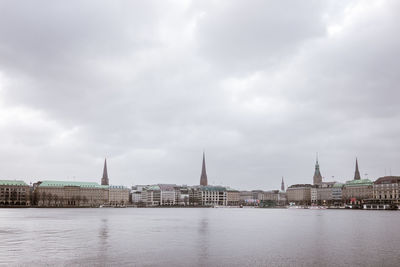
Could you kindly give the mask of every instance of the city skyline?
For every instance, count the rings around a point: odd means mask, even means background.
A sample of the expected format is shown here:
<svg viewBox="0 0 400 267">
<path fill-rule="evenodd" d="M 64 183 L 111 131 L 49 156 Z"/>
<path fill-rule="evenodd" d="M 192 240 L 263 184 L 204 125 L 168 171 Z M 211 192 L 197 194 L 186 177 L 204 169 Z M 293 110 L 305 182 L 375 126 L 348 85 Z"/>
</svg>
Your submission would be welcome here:
<svg viewBox="0 0 400 267">
<path fill-rule="evenodd" d="M 312 182 L 305 180 L 298 184 L 311 184 L 315 185 L 320 184 L 324 182 L 335 182 L 342 183 L 347 181 L 364 179 L 368 179 L 370 178 L 366 176 L 361 179 L 360 175 L 358 163 L 358 158 L 356 158 L 355 165 L 354 177 L 351 179 L 341 180 L 333 179 L 336 177 L 331 177 L 331 179 L 326 179 L 321 175 L 320 168 L 318 160 L 318 153 L 317 155 L 314 172 L 314 176 L 312 178 Z M 214 183 L 209 184 L 207 175 L 206 168 L 205 152 L 203 150 L 202 164 L 200 177 L 200 181 L 197 185 L 205 186 L 209 185 L 214 186 L 226 186 L 232 189 L 232 186 L 228 184 L 218 183 L 212 182 Z M 146 184 L 150 185 L 150 183 L 135 183 L 125 184 L 111 183 L 109 182 L 107 166 L 107 158 L 105 158 L 103 167 L 102 176 L 100 179 L 99 184 L 104 185 L 121 185 L 129 187 L 139 184 Z M 264 188 L 257 187 L 251 188 L 241 188 L 237 187 L 234 189 L 243 190 L 250 190 L 248 189 L 257 190 L 271 190 L 276 189 L 279 187 L 277 186 L 268 189 Z M 284 178 L 282 175 L 280 186 L 280 190 L 283 191 L 285 190 L 285 185 Z M 178 184 L 174 182 L 156 181 L 156 182 L 151 184 Z M 76 181 L 76 176 L 72 180 L 68 179 L 56 179 L 54 180 Z M 196 186 L 196 183 L 182 183 L 183 185 L 187 185 Z M 26 179 L 19 179 L 31 184 L 35 181 L 26 181 Z M 92 179 L 85 179 L 88 181 L 95 182 L 99 182 Z M 372 180 L 378 179 L 380 177 L 375 177 L 370 179 Z M 48 179 L 39 179 L 38 177 L 37 181 L 46 180 Z M 292 184 L 288 184 L 287 186 L 294 185 Z M 389 173 L 388 175 L 390 176 L 393 174 Z M 13 180 L 18 180 L 16 179 L 10 179 Z M 383 176 L 387 176 L 386 174 Z"/>
<path fill-rule="evenodd" d="M 286 184 L 311 183 L 317 150 L 324 180 L 350 181 L 354 175 L 354 163 L 356 156 L 360 164 L 360 178 L 373 178 L 400 173 L 400 107 L 398 48 L 400 41 L 398 33 L 400 3 L 396 1 L 254 1 L 251 5 L 241 1 L 170 1 L 123 2 L 55 3 L 51 1 L 31 2 L 1 1 L 0 11 L 0 177 L 7 179 L 45 179 L 98 181 L 99 169 L 105 158 L 110 159 L 113 184 L 152 184 L 157 183 L 198 184 L 201 150 L 207 151 L 208 183 L 229 185 L 235 188 L 279 188 L 280 177 L 284 176 Z"/>
</svg>

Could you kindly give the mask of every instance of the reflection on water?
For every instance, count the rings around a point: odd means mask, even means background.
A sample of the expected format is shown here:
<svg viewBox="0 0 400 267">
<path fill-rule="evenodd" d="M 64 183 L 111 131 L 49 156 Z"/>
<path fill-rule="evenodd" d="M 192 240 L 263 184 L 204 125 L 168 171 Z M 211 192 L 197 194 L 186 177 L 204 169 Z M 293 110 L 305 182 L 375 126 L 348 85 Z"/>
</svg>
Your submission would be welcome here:
<svg viewBox="0 0 400 267">
<path fill-rule="evenodd" d="M 106 218 L 102 218 L 99 227 L 99 235 L 98 233 L 99 240 L 98 249 L 99 247 L 98 254 L 99 260 L 101 260 L 101 262 L 107 262 L 108 239 L 109 232 L 108 229 L 108 219 Z"/>
<path fill-rule="evenodd" d="M 201 212 L 198 224 L 198 262 L 200 266 L 208 265 L 207 264 L 207 259 L 209 255 L 208 253 L 209 243 L 209 228 L 208 214 L 209 214 L 206 210 L 202 210 L 205 212 Z"/>
<path fill-rule="evenodd" d="M 397 266 L 400 261 L 400 233 L 396 230 L 400 219 L 400 211 L 285 210 L 249 209 L 170 209 L 0 209 L 0 265 L 59 266 L 91 266 L 95 265 L 144 266 Z"/>
</svg>

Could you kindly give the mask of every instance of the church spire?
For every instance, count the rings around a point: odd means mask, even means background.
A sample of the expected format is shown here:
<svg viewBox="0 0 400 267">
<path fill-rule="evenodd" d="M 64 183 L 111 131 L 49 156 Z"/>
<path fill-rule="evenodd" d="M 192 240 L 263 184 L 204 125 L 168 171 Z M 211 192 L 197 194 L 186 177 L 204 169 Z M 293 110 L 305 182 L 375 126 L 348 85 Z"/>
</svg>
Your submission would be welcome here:
<svg viewBox="0 0 400 267">
<path fill-rule="evenodd" d="M 281 191 L 285 191 L 285 189 L 284 180 L 282 176 L 281 187 Z"/>
<path fill-rule="evenodd" d="M 109 182 L 107 168 L 107 163 L 105 158 L 103 172 L 103 176 L 101 180 L 101 185 L 109 185 Z"/>
<path fill-rule="evenodd" d="M 206 171 L 205 158 L 205 153 L 203 150 L 203 155 L 202 170 L 200 180 L 200 185 L 205 186 L 209 185 L 208 184 Z"/>
<path fill-rule="evenodd" d="M 361 178 L 360 179 L 360 174 L 358 166 L 358 160 L 356 157 L 356 164 L 355 171 L 354 180 L 360 180 Z"/>
<path fill-rule="evenodd" d="M 318 161 L 318 153 L 317 153 L 315 169 L 315 172 L 313 178 L 313 185 L 322 183 L 322 176 L 320 172 L 320 169 Z"/>
</svg>

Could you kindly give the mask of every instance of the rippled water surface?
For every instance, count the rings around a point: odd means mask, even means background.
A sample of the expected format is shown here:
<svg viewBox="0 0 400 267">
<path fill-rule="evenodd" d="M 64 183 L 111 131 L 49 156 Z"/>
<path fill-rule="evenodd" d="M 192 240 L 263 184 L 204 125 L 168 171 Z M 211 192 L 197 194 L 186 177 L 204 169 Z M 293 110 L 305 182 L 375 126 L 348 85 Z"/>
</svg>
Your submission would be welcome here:
<svg viewBox="0 0 400 267">
<path fill-rule="evenodd" d="M 254 266 L 400 266 L 400 211 L 307 210 L 235 209 L 191 209 L 187 208 L 135 209 L 107 209 L 0 209 L 0 265 L 94 266 Z"/>
</svg>

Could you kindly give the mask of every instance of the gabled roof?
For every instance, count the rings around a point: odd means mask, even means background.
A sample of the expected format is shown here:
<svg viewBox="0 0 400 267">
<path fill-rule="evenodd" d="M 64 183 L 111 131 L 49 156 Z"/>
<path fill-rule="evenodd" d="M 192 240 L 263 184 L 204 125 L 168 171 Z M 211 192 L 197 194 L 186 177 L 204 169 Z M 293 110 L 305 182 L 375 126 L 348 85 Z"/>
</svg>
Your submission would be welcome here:
<svg viewBox="0 0 400 267">
<path fill-rule="evenodd" d="M 25 181 L 19 180 L 0 180 L 0 185 L 11 186 L 11 185 L 14 186 L 27 186 L 29 185 L 24 182 Z"/>
</svg>

